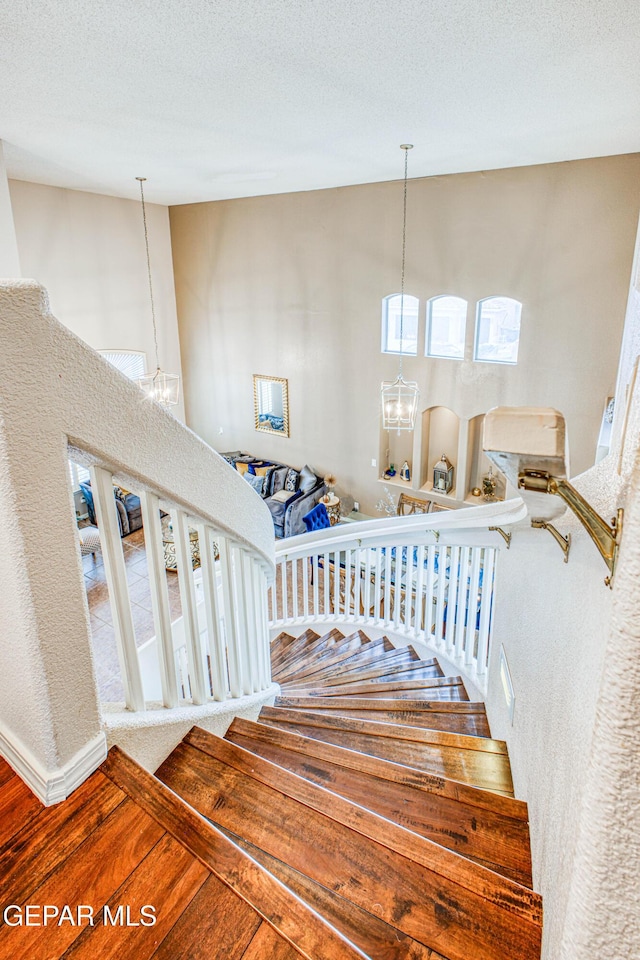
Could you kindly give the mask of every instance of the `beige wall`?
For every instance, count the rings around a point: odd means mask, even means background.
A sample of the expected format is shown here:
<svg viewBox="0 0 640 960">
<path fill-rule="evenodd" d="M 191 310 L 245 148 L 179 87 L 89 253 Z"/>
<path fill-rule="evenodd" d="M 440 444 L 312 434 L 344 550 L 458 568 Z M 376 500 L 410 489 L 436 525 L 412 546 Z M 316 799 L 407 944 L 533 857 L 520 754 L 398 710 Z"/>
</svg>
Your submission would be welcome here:
<svg viewBox="0 0 640 960">
<path fill-rule="evenodd" d="M 47 288 L 53 314 L 71 330 L 96 349 L 142 350 L 146 353 L 148 370 L 156 368 L 141 208 L 139 201 L 113 197 L 12 180 L 9 185 L 23 276 L 35 279 Z M 168 211 L 163 205 L 147 204 L 150 253 L 158 333 L 160 362 L 165 370 L 180 373 L 181 367 L 175 303 Z M 184 413 L 182 402 L 177 415 Z"/>
<path fill-rule="evenodd" d="M 381 447 L 378 410 L 380 380 L 395 377 L 397 358 L 380 353 L 381 299 L 399 289 L 402 203 L 402 185 L 398 182 L 176 207 L 170 210 L 181 346 L 185 372 L 187 422 L 217 449 L 243 448 L 251 452 L 337 474 L 340 484 L 371 513 L 382 490 L 371 458 L 379 460 Z M 493 294 L 509 295 L 523 301 L 520 359 L 516 367 L 418 358 L 405 361 L 405 375 L 419 381 L 422 409 L 440 403 L 469 418 L 497 404 L 546 404 L 563 410 L 569 426 L 574 474 L 586 469 L 593 461 L 604 401 L 613 392 L 639 205 L 640 154 L 557 164 L 414 180 L 409 183 L 406 290 L 423 301 L 441 292 L 468 298 L 467 357 L 471 357 L 475 301 Z M 252 375 L 258 373 L 289 378 L 291 439 L 256 434 L 253 425 Z"/>
</svg>

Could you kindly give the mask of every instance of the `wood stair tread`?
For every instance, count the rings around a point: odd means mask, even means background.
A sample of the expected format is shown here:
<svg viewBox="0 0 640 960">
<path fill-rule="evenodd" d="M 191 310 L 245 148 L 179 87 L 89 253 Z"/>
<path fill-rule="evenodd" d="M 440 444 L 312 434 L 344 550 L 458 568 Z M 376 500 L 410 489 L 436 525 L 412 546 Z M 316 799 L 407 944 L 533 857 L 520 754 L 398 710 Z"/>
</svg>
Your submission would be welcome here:
<svg viewBox="0 0 640 960">
<path fill-rule="evenodd" d="M 327 633 L 320 635 L 315 631 L 311 630 L 306 631 L 284 650 L 284 655 L 280 665 L 296 660 L 301 657 L 308 658 L 315 657 L 319 651 L 332 648 L 345 639 L 345 635 L 337 628 L 332 628 Z"/>
<path fill-rule="evenodd" d="M 531 886 L 531 861 L 526 806 L 518 801 L 442 778 L 435 778 L 409 768 L 320 741 L 254 722 L 236 719 L 225 735 L 226 739 L 332 791 L 454 851 L 477 861 L 527 886 Z"/>
<path fill-rule="evenodd" d="M 345 637 L 342 632 L 334 628 L 330 632 L 319 637 L 310 644 L 300 648 L 292 648 L 290 653 L 277 665 L 277 675 L 282 678 L 294 674 L 304 666 L 316 666 L 341 654 L 345 656 L 360 652 L 364 648 L 368 647 L 372 643 L 358 631 Z"/>
<path fill-rule="evenodd" d="M 246 839 L 361 905 L 372 902 L 380 903 L 379 915 L 430 948 L 440 951 L 446 942 L 445 956 L 452 960 L 468 960 L 472 949 L 477 960 L 537 958 L 540 938 L 540 898 L 527 889 L 441 847 L 221 739 L 194 728 L 163 764 L 158 774 L 206 815 L 232 830 L 240 828 Z M 393 889 L 389 889 L 388 876 L 393 875 Z M 314 857 L 309 857 L 308 843 L 313 847 Z M 301 811 L 305 822 L 301 837 Z"/>
<path fill-rule="evenodd" d="M 303 711 L 310 710 L 324 714 L 377 720 L 381 722 L 402 723 L 412 726 L 422 726 L 434 729 L 443 729 L 475 736 L 491 736 L 484 704 L 467 701 L 438 701 L 378 700 L 352 697 L 331 698 L 317 697 L 296 698 L 281 696 L 275 698 L 274 706 Z"/>
<path fill-rule="evenodd" d="M 339 664 L 349 665 L 375 663 L 379 655 L 384 652 L 392 652 L 396 649 L 388 638 L 383 637 L 364 645 L 355 645 L 354 637 L 350 637 L 328 649 L 324 654 L 313 657 L 305 657 L 298 660 L 291 668 L 294 672 L 297 679 L 312 677 L 316 679 L 321 676 L 325 676 L 331 674 Z"/>
<path fill-rule="evenodd" d="M 513 797 L 513 786 L 506 748 L 501 742 L 440 731 L 432 731 L 422 728 L 409 728 L 347 718 L 336 718 L 276 708 L 264 707 L 259 716 L 259 722 L 290 730 L 308 737 L 321 740 L 427 772 Z"/>
<path fill-rule="evenodd" d="M 228 832 L 229 837 L 311 907 L 329 920 L 332 925 L 366 954 L 380 960 L 446 960 L 373 914 L 291 867 L 235 834 Z"/>
<path fill-rule="evenodd" d="M 461 677 L 439 677 L 420 681 L 400 681 L 394 682 L 351 684 L 341 686 L 321 687 L 291 683 L 292 684 L 281 684 L 286 696 L 350 696 L 379 698 L 404 699 L 434 699 L 465 700 L 469 699 Z"/>
<path fill-rule="evenodd" d="M 397 680 L 407 680 L 415 678 L 424 679 L 434 678 L 444 676 L 442 670 L 437 660 L 409 661 L 406 655 L 402 654 L 397 657 L 381 657 L 377 665 L 368 667 L 364 669 L 357 666 L 340 671 L 328 677 L 316 678 L 309 678 L 310 682 L 316 681 L 316 685 L 323 688 L 335 686 L 376 681 L 381 682 L 387 682 Z"/>
</svg>

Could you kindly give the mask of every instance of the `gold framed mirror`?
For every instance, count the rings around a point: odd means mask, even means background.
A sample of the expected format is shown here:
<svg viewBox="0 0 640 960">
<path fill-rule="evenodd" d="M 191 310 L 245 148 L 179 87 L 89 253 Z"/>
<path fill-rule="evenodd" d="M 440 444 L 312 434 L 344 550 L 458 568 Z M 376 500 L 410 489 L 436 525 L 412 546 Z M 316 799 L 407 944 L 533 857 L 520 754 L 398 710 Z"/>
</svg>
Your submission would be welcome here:
<svg viewBox="0 0 640 960">
<path fill-rule="evenodd" d="M 254 396 L 255 430 L 287 437 L 289 436 L 289 414 L 288 379 L 282 378 L 253 375 Z"/>
</svg>

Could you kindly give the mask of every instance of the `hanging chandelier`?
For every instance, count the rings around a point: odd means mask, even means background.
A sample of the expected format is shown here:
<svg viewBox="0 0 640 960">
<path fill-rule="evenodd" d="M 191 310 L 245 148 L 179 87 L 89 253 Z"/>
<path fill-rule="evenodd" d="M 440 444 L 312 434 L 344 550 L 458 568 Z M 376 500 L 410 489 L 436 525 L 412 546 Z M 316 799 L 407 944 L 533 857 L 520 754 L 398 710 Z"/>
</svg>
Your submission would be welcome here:
<svg viewBox="0 0 640 960">
<path fill-rule="evenodd" d="M 154 400 L 164 406 L 171 406 L 178 404 L 179 390 L 179 375 L 166 373 L 160 369 L 155 310 L 152 283 L 145 202 L 143 184 L 147 179 L 143 177 L 136 177 L 140 184 L 140 188 L 148 278 L 155 351 L 156 369 L 155 373 L 148 373 L 137 379 L 139 386 L 148 398 Z"/>
<path fill-rule="evenodd" d="M 402 373 L 403 359 L 404 302 L 406 234 L 408 151 L 413 148 L 413 144 L 402 144 L 401 149 L 405 151 L 404 168 L 403 215 L 401 286 L 400 321 L 400 354 L 398 375 L 394 381 L 383 381 L 381 389 L 383 429 L 400 431 L 414 429 L 417 412 L 419 393 L 417 382 L 405 380 Z"/>
</svg>

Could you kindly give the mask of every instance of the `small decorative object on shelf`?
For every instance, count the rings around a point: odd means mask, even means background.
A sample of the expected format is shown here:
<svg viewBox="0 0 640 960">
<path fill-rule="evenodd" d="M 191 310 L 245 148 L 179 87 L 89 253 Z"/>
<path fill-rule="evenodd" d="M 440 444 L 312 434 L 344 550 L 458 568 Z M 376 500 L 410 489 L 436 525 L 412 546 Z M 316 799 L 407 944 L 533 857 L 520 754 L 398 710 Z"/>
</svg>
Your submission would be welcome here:
<svg viewBox="0 0 640 960">
<path fill-rule="evenodd" d="M 438 492 L 447 494 L 452 489 L 453 483 L 454 468 L 444 453 L 435 466 L 433 473 L 433 489 Z"/>
<path fill-rule="evenodd" d="M 411 477 L 410 472 L 410 468 L 408 463 L 409 462 L 405 460 L 402 466 L 400 474 L 401 479 L 405 481 L 410 481 Z"/>
<path fill-rule="evenodd" d="M 394 464 L 390 464 L 389 468 L 386 470 L 383 476 L 385 478 L 392 478 L 396 476 L 396 472 Z"/>
<path fill-rule="evenodd" d="M 497 481 L 495 476 L 493 475 L 492 468 L 490 468 L 489 472 L 482 477 L 482 487 L 483 497 L 486 502 L 492 502 L 496 500 L 496 491 Z"/>
<path fill-rule="evenodd" d="M 482 493 L 481 489 L 478 487 L 474 487 L 471 492 L 472 496 L 476 497 L 480 497 Z"/>
</svg>

